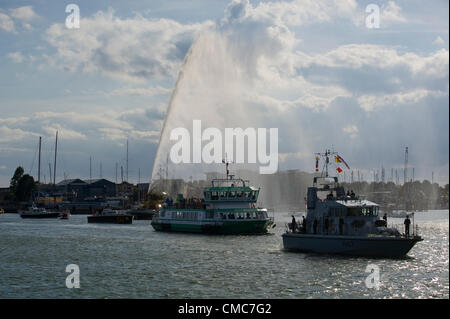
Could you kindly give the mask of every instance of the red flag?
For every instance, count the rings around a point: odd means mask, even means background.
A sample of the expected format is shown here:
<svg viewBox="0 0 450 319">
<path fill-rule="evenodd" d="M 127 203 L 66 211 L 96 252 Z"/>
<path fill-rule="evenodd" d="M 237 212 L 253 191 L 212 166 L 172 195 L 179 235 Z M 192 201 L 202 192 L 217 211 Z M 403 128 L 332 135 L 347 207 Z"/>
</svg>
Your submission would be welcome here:
<svg viewBox="0 0 450 319">
<path fill-rule="evenodd" d="M 336 167 L 338 168 L 336 169 L 338 173 L 341 173 L 343 171 L 340 167 Z"/>
<path fill-rule="evenodd" d="M 335 158 L 336 162 L 340 162 L 344 163 L 348 170 L 349 169 L 351 168 L 349 166 L 341 156 L 337 155 Z"/>
</svg>

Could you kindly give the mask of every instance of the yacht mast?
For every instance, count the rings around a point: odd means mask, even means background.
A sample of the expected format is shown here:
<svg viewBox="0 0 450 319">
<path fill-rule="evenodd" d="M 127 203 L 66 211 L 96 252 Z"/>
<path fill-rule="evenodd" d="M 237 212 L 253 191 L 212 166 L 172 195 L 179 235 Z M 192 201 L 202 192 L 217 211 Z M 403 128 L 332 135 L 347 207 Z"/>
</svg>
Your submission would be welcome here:
<svg viewBox="0 0 450 319">
<path fill-rule="evenodd" d="M 39 151 L 38 168 L 38 186 L 39 188 L 40 180 L 40 175 L 41 159 L 41 141 L 42 137 L 39 137 Z"/>
<path fill-rule="evenodd" d="M 54 166 L 53 175 L 53 183 L 55 187 L 56 185 L 56 166 L 57 154 L 58 138 L 58 131 L 56 131 L 56 135 L 55 150 Z"/>
</svg>

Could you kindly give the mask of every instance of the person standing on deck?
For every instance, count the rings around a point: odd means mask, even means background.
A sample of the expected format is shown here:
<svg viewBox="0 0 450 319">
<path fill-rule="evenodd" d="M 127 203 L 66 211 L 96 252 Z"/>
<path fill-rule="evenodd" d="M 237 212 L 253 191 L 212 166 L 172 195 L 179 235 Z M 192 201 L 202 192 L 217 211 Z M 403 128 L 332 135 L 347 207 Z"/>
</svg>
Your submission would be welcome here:
<svg viewBox="0 0 450 319">
<path fill-rule="evenodd" d="M 292 221 L 291 226 L 292 224 L 291 228 L 292 226 L 292 232 L 295 233 L 296 228 L 297 224 L 296 226 L 296 221 L 294 215 L 292 215 Z"/>
<path fill-rule="evenodd" d="M 304 233 L 306 233 L 306 220 L 305 216 L 302 216 L 302 228 Z"/>
<path fill-rule="evenodd" d="M 405 236 L 408 237 L 409 237 L 409 230 L 411 222 L 408 215 L 407 214 L 405 221 L 404 220 L 405 230 Z"/>
</svg>

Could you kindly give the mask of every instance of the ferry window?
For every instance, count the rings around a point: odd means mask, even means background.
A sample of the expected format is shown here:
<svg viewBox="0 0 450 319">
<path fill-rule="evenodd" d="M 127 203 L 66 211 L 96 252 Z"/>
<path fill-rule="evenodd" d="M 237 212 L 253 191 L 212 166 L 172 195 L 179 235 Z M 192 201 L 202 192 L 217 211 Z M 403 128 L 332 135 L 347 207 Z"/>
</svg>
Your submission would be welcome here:
<svg viewBox="0 0 450 319">
<path fill-rule="evenodd" d="M 235 198 L 236 194 L 236 192 L 235 191 L 231 191 L 228 193 L 228 197 L 231 198 Z"/>
<path fill-rule="evenodd" d="M 165 211 L 161 212 L 160 216 L 163 217 L 165 217 Z"/>
<path fill-rule="evenodd" d="M 267 212 L 263 212 L 263 217 L 266 218 L 268 217 Z"/>
<path fill-rule="evenodd" d="M 204 195 L 205 195 L 205 199 L 209 200 L 210 198 L 211 200 L 211 192 L 205 192 Z"/>
<path fill-rule="evenodd" d="M 243 192 L 242 191 L 238 191 L 237 193 L 236 191 L 236 197 L 241 198 L 243 196 Z"/>
<path fill-rule="evenodd" d="M 211 192 L 211 199 L 213 200 L 217 200 L 218 198 L 218 193 L 216 192 Z"/>
<path fill-rule="evenodd" d="M 244 195 L 246 198 L 250 198 L 250 192 L 245 192 Z"/>
<path fill-rule="evenodd" d="M 223 192 L 219 192 L 219 194 L 220 198 L 224 198 L 226 196 L 225 192 L 221 191 Z"/>
</svg>

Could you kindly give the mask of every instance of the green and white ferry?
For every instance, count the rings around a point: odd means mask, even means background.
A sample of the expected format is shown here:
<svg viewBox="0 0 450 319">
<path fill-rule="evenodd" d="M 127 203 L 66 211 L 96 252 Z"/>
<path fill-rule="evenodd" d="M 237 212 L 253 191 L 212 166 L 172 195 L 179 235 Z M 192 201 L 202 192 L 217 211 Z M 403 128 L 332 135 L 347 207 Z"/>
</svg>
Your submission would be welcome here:
<svg viewBox="0 0 450 319">
<path fill-rule="evenodd" d="M 184 199 L 180 193 L 176 203 L 166 200 L 155 217 L 153 217 L 151 224 L 156 231 L 190 232 L 197 233 L 220 234 L 262 234 L 267 233 L 269 229 L 275 227 L 274 218 L 268 216 L 267 209 L 256 207 L 258 196 L 261 189 L 249 186 L 249 182 L 239 178 L 235 179 L 234 176 L 229 174 L 227 162 L 227 172 L 226 179 L 214 179 L 211 183 L 211 187 L 204 188 L 203 193 L 204 197 L 202 200 L 196 199 Z"/>
</svg>

